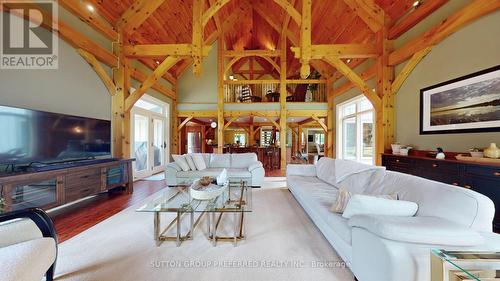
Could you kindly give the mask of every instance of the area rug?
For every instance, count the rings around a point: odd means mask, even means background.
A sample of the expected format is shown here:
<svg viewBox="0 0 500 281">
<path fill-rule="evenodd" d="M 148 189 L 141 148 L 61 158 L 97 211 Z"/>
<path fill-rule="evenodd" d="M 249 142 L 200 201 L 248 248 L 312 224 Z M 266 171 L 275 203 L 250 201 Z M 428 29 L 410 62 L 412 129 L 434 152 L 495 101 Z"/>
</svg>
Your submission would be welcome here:
<svg viewBox="0 0 500 281">
<path fill-rule="evenodd" d="M 162 173 L 160 173 L 144 178 L 144 180 L 155 181 L 160 181 L 165 180 L 165 175 L 162 171 Z"/>
<path fill-rule="evenodd" d="M 157 247 L 153 240 L 153 214 L 136 212 L 135 210 L 157 194 L 153 194 L 150 198 L 123 211 L 74 237 L 60 244 L 56 272 L 57 280 L 84 280 L 89 281 L 134 280 L 170 280 L 174 281 L 193 280 L 332 280 L 353 280 L 353 275 L 285 187 L 286 181 L 282 178 L 267 178 L 263 188 L 253 190 L 253 212 L 247 216 L 247 239 L 240 242 L 237 247 L 228 242 L 219 242 L 215 248 L 206 238 L 206 224 L 203 217 L 195 231 L 194 240 L 184 241 L 180 247 L 169 241 Z M 224 232 L 230 221 L 222 221 L 220 229 Z M 164 224 L 172 219 L 173 215 L 162 216 Z"/>
</svg>

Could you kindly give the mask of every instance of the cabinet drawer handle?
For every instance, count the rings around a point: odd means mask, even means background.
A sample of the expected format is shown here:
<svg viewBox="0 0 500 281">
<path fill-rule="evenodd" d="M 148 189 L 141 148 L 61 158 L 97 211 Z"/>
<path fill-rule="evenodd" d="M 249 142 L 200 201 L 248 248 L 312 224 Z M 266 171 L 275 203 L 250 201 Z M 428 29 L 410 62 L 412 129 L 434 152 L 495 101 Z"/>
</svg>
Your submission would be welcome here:
<svg viewBox="0 0 500 281">
<path fill-rule="evenodd" d="M 471 185 L 464 185 L 464 188 L 469 189 L 473 188 L 472 187 Z"/>
<path fill-rule="evenodd" d="M 432 164 L 432 167 L 436 168 L 437 166 L 438 168 L 438 164 Z"/>
<path fill-rule="evenodd" d="M 496 172 L 495 171 L 494 176 L 500 176 L 500 172 Z"/>
</svg>

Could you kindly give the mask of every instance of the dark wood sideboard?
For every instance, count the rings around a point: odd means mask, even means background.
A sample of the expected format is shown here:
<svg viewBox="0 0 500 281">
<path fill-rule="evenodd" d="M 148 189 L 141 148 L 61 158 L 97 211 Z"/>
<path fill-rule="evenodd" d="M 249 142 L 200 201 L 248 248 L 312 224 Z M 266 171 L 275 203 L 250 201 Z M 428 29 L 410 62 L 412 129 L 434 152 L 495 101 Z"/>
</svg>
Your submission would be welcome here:
<svg viewBox="0 0 500 281">
<path fill-rule="evenodd" d="M 500 165 L 483 164 L 447 159 L 440 160 L 428 157 L 420 156 L 404 156 L 388 154 L 382 154 L 382 165 L 389 170 L 410 174 L 461 187 L 471 189 L 487 196 L 494 202 L 496 210 L 500 210 Z M 500 232 L 500 212 L 496 211 L 494 219 L 493 226 L 495 232 Z"/>
<path fill-rule="evenodd" d="M 125 187 L 126 192 L 133 193 L 133 187 L 132 164 L 133 159 L 118 159 L 99 163 L 91 164 L 40 172 L 36 172 L 16 173 L 0 177 L 0 194 L 5 200 L 5 211 L 13 211 L 33 207 L 39 207 L 47 210 L 48 209 L 70 203 L 82 198 L 104 192 L 117 187 Z"/>
</svg>

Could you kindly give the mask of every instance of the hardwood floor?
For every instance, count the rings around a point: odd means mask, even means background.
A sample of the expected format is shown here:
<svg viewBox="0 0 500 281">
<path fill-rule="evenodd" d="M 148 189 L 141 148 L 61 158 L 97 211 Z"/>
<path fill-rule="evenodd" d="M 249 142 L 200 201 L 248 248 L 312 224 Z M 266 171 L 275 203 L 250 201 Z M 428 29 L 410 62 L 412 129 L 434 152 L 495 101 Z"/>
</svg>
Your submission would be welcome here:
<svg viewBox="0 0 500 281">
<path fill-rule="evenodd" d="M 91 227 L 142 200 L 152 194 L 166 187 L 165 181 L 151 181 L 142 180 L 134 182 L 134 193 L 128 194 L 118 189 L 107 193 L 101 194 L 78 203 L 71 205 L 59 210 L 49 213 L 54 222 L 59 241 L 62 242 L 86 230 Z"/>
<path fill-rule="evenodd" d="M 54 222 L 60 243 L 67 240 L 106 219 L 131 206 L 152 194 L 166 187 L 166 181 L 157 181 L 139 180 L 134 183 L 134 192 L 131 194 L 127 194 L 118 189 L 109 193 L 105 193 L 72 205 L 51 212 L 50 215 Z M 266 170 L 265 177 L 281 177 L 285 176 L 285 172 L 280 170 Z"/>
</svg>

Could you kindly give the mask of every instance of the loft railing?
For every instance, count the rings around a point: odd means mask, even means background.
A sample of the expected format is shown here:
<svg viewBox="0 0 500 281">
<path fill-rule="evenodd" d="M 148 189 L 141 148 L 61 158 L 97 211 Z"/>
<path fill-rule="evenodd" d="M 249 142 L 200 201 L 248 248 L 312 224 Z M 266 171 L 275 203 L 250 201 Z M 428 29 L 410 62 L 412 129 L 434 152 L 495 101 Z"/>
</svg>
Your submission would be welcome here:
<svg viewBox="0 0 500 281">
<path fill-rule="evenodd" d="M 225 81 L 224 86 L 224 101 L 227 103 L 242 102 L 279 102 L 279 96 L 280 84 L 279 80 L 240 80 L 236 81 Z M 311 80 L 310 82 L 307 80 L 287 80 L 287 102 L 327 102 L 327 94 L 326 83 L 322 80 Z"/>
</svg>

